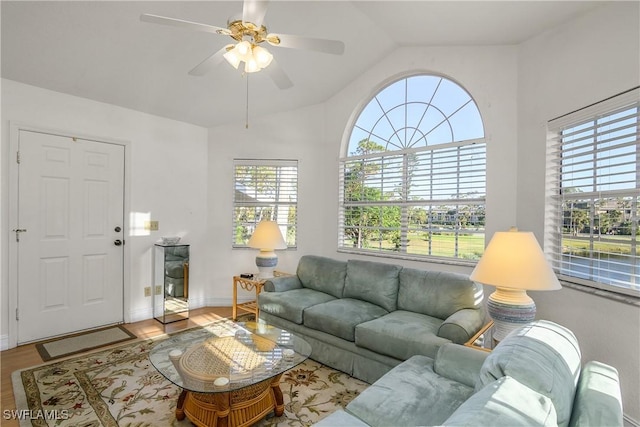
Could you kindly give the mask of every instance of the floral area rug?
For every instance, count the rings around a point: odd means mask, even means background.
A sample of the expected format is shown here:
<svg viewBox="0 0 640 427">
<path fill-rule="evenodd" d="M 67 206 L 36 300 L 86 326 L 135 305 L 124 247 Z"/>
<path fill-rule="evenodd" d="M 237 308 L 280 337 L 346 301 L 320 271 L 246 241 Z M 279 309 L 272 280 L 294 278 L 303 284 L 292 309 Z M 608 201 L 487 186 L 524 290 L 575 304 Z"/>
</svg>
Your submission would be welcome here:
<svg viewBox="0 0 640 427">
<path fill-rule="evenodd" d="M 12 378 L 17 407 L 16 417 L 20 418 L 21 426 L 63 426 L 86 427 L 111 426 L 138 427 L 165 426 L 186 427 L 193 426 L 188 420 L 176 421 L 174 410 L 181 390 L 158 373 L 148 359 L 148 354 L 152 347 L 168 336 L 136 342 L 82 356 L 14 372 Z M 285 405 L 285 414 L 280 417 L 268 416 L 256 425 L 260 426 L 309 426 L 347 404 L 369 385 L 342 373 L 331 369 L 311 360 L 307 361 L 282 375 L 281 384 Z M 223 319 L 206 327 L 220 330 L 221 335 L 233 327 L 233 323 Z"/>
</svg>

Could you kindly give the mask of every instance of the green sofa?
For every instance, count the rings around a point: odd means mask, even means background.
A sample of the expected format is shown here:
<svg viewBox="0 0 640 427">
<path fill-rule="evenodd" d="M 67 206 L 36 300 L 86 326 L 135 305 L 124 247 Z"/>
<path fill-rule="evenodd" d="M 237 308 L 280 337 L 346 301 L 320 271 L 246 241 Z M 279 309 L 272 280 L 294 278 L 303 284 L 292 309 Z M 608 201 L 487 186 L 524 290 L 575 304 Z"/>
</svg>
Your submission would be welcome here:
<svg viewBox="0 0 640 427">
<path fill-rule="evenodd" d="M 440 347 L 448 343 L 462 344 L 470 339 L 482 326 L 485 320 L 482 286 L 471 281 L 463 274 L 418 270 L 385 263 L 356 260 L 342 261 L 323 257 L 307 255 L 300 258 L 295 275 L 276 277 L 265 282 L 263 291 L 258 298 L 260 318 L 268 323 L 292 332 L 304 338 L 312 347 L 311 358 L 367 382 L 372 383 L 400 363 L 416 355 L 433 359 Z"/>
<path fill-rule="evenodd" d="M 434 359 L 416 355 L 393 369 L 365 390 L 342 410 L 334 413 L 320 421 L 317 426 L 453 426 L 623 426 L 623 415 L 618 374 L 615 368 L 592 360 L 581 367 L 581 355 L 577 340 L 571 331 L 555 323 L 541 320 L 522 327 L 510 334 L 490 354 L 455 344 L 442 345 Z"/>
</svg>

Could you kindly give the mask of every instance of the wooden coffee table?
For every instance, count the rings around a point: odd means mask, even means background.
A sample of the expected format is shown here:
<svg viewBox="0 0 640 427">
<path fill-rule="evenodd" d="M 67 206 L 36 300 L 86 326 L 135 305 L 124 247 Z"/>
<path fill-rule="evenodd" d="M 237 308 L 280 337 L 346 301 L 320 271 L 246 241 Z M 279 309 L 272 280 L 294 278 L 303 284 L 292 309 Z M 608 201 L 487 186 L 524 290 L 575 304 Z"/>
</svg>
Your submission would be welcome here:
<svg viewBox="0 0 640 427">
<path fill-rule="evenodd" d="M 306 360 L 312 351 L 307 342 L 287 331 L 259 322 L 235 323 L 227 321 L 214 323 L 209 326 L 178 334 L 160 343 L 151 350 L 149 358 L 154 367 L 165 377 L 183 390 L 178 400 L 175 417 L 180 421 L 186 417 L 197 426 L 248 426 L 258 421 L 273 411 L 277 417 L 284 413 L 283 396 L 279 385 L 282 374 Z"/>
</svg>

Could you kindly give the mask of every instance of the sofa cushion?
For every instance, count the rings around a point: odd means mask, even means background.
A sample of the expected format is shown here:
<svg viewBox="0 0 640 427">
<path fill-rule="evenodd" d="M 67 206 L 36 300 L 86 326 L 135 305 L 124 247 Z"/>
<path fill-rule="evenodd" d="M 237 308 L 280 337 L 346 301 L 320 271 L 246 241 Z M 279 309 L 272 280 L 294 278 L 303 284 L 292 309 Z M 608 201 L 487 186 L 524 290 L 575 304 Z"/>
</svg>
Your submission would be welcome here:
<svg viewBox="0 0 640 427">
<path fill-rule="evenodd" d="M 399 272 L 402 268 L 401 266 L 368 261 L 352 260 L 347 261 L 347 273 L 344 292 L 344 297 L 359 299 L 378 305 L 389 311 L 394 311 L 397 307 L 398 281 Z"/>
<path fill-rule="evenodd" d="M 423 356 L 415 356 L 395 367 L 365 390 L 346 407 L 347 412 L 351 413 L 372 426 L 408 426 L 441 425 L 473 392 L 473 388 L 440 376 L 433 371 L 433 359 Z"/>
<path fill-rule="evenodd" d="M 377 319 L 362 323 L 357 326 L 355 332 L 355 341 L 358 346 L 405 361 L 413 355 L 424 355 L 434 358 L 440 346 L 451 341 L 440 337 L 435 334 L 443 320 L 421 314 L 398 310 Z"/>
<path fill-rule="evenodd" d="M 342 298 L 316 305 L 305 310 L 304 315 L 304 326 L 324 332 L 341 338 L 350 341 L 354 341 L 354 332 L 356 325 L 383 316 L 389 312 L 378 306 L 364 301 L 347 298 Z"/>
<path fill-rule="evenodd" d="M 302 257 L 299 261 L 297 269 L 297 275 L 304 287 L 313 289 L 333 296 L 337 298 L 342 298 L 347 268 L 346 262 L 318 256 L 307 255 Z"/>
<path fill-rule="evenodd" d="M 557 416 L 553 405 L 550 399 L 532 390 L 509 376 L 505 376 L 489 384 L 473 395 L 460 406 L 455 411 L 444 423 L 445 426 L 503 426 L 507 427 L 516 426 L 556 426 L 556 420 Z"/>
<path fill-rule="evenodd" d="M 259 294 L 258 299 L 260 310 L 285 319 L 298 324 L 302 324 L 304 310 L 308 307 L 335 299 L 336 298 L 328 294 L 311 289 L 305 288 L 300 289 L 295 289 L 285 292 L 263 292 Z"/>
<path fill-rule="evenodd" d="M 415 269 L 403 268 L 399 275 L 398 309 L 420 313 L 443 319 L 462 309 L 481 308 L 483 300 L 483 286 L 470 281 L 468 276 L 456 273 L 446 272 L 427 271 Z"/>
<path fill-rule="evenodd" d="M 507 336 L 493 351 L 487 358 L 481 368 L 476 391 L 504 376 L 510 376 L 531 389 L 550 398 L 556 410 L 558 426 L 567 426 L 570 419 L 577 382 L 580 374 L 581 356 L 579 346 L 575 336 L 570 330 L 549 321 L 540 320 L 519 328 Z"/>
</svg>

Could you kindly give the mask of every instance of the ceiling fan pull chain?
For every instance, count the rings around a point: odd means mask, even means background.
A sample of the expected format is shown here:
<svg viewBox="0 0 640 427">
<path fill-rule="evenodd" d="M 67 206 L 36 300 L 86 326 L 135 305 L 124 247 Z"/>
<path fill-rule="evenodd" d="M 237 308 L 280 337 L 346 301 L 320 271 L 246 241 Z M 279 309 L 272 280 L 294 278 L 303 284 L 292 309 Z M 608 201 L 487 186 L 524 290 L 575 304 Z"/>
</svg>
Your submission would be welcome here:
<svg viewBox="0 0 640 427">
<path fill-rule="evenodd" d="M 246 83 L 246 121 L 245 128 L 248 129 L 249 125 L 249 73 L 245 73 Z"/>
</svg>

